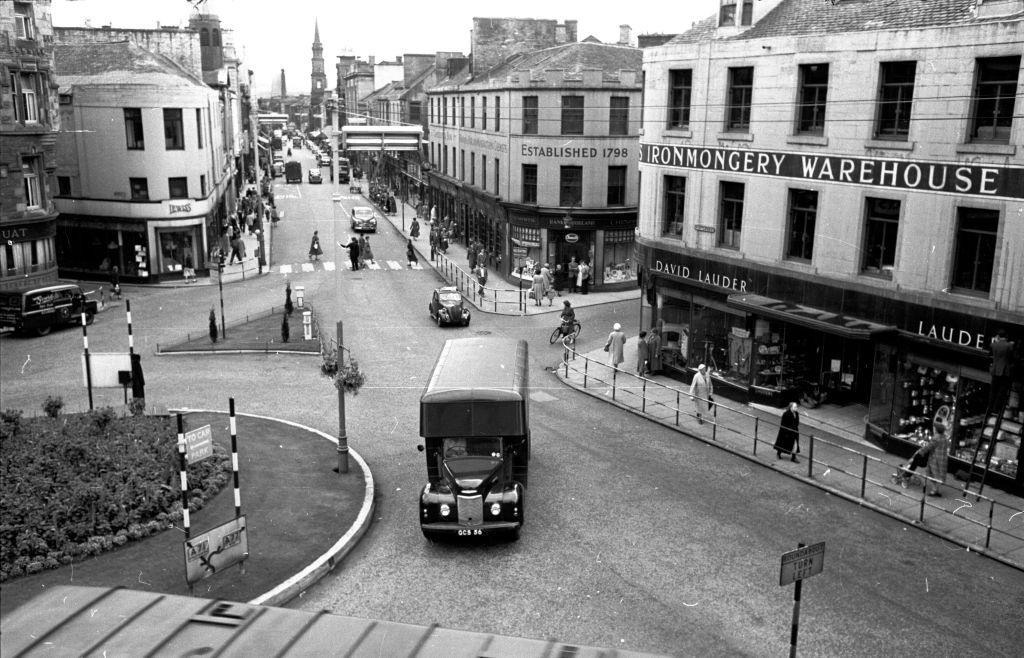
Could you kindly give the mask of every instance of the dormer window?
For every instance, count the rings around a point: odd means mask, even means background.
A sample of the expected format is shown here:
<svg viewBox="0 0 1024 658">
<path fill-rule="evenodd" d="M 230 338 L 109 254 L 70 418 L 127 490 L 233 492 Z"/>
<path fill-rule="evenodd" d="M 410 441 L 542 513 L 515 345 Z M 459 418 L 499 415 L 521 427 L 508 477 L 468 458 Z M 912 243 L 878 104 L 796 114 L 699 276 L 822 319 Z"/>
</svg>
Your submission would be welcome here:
<svg viewBox="0 0 1024 658">
<path fill-rule="evenodd" d="M 738 25 L 743 26 L 750 26 L 752 22 L 752 16 L 753 0 L 721 0 L 719 24 L 719 27 L 729 27 Z M 741 5 L 740 11 L 739 24 L 736 15 L 737 9 L 737 4 Z"/>
<path fill-rule="evenodd" d="M 18 39 L 31 40 L 35 39 L 34 21 L 32 4 L 27 2 L 15 2 L 14 6 L 16 33 Z"/>
</svg>

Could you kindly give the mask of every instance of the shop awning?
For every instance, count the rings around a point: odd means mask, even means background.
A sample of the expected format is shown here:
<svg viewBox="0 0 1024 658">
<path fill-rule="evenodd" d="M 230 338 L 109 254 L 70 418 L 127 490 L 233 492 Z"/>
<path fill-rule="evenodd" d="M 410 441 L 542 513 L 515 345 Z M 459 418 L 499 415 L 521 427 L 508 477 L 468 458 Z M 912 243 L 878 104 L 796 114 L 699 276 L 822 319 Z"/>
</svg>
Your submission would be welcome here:
<svg viewBox="0 0 1024 658">
<path fill-rule="evenodd" d="M 896 327 L 872 322 L 825 310 L 758 295 L 748 294 L 734 294 L 726 298 L 729 306 L 758 315 L 800 325 L 828 333 L 851 339 L 869 340 L 875 335 L 896 331 Z"/>
</svg>

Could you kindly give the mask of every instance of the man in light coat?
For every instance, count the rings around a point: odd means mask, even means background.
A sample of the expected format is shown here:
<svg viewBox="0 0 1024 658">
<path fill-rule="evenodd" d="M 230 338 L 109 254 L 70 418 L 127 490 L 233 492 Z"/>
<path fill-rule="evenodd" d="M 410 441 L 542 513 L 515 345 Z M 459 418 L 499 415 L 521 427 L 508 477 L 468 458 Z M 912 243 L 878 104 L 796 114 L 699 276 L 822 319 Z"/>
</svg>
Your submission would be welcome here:
<svg viewBox="0 0 1024 658">
<path fill-rule="evenodd" d="M 703 424 L 702 414 L 711 411 L 712 406 L 711 402 L 713 398 L 713 384 L 705 364 L 700 364 L 698 367 L 691 384 L 690 394 L 695 406 L 696 417 L 699 424 Z"/>
</svg>

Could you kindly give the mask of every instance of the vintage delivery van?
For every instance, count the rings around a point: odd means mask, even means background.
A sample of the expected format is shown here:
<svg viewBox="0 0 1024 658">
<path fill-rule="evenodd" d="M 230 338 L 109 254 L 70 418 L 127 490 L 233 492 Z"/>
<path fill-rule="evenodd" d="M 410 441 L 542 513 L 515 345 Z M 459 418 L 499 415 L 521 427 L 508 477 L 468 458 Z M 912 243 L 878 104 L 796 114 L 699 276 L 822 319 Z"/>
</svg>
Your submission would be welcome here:
<svg viewBox="0 0 1024 658">
<path fill-rule="evenodd" d="M 528 364 L 527 341 L 489 337 L 472 337 L 446 341 L 420 401 L 420 433 L 426 443 L 417 447 L 426 453 L 427 483 L 421 492 L 419 514 L 422 533 L 428 538 L 498 536 L 516 540 L 524 523 L 524 506 L 530 453 Z"/>
<path fill-rule="evenodd" d="M 40 336 L 48 334 L 54 326 L 64 326 L 80 324 L 82 312 L 86 313 L 86 323 L 91 324 L 97 312 L 97 301 L 88 298 L 80 286 L 73 284 L 62 284 L 18 291 L 0 291 L 0 329 L 12 329 L 21 333 L 33 333 Z"/>
</svg>

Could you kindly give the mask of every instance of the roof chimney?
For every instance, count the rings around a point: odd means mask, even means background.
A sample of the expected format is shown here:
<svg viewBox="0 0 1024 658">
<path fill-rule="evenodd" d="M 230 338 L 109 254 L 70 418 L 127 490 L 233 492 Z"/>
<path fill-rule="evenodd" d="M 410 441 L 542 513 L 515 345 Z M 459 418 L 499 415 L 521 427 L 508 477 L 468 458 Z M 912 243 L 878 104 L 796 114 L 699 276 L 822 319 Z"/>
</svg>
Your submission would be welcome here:
<svg viewBox="0 0 1024 658">
<path fill-rule="evenodd" d="M 618 44 L 621 45 L 627 46 L 631 45 L 632 37 L 631 31 L 631 26 L 624 24 L 619 26 L 619 37 Z"/>
<path fill-rule="evenodd" d="M 369 55 L 368 58 L 368 62 L 370 66 L 374 66 L 375 64 L 375 56 L 373 55 Z"/>
</svg>

